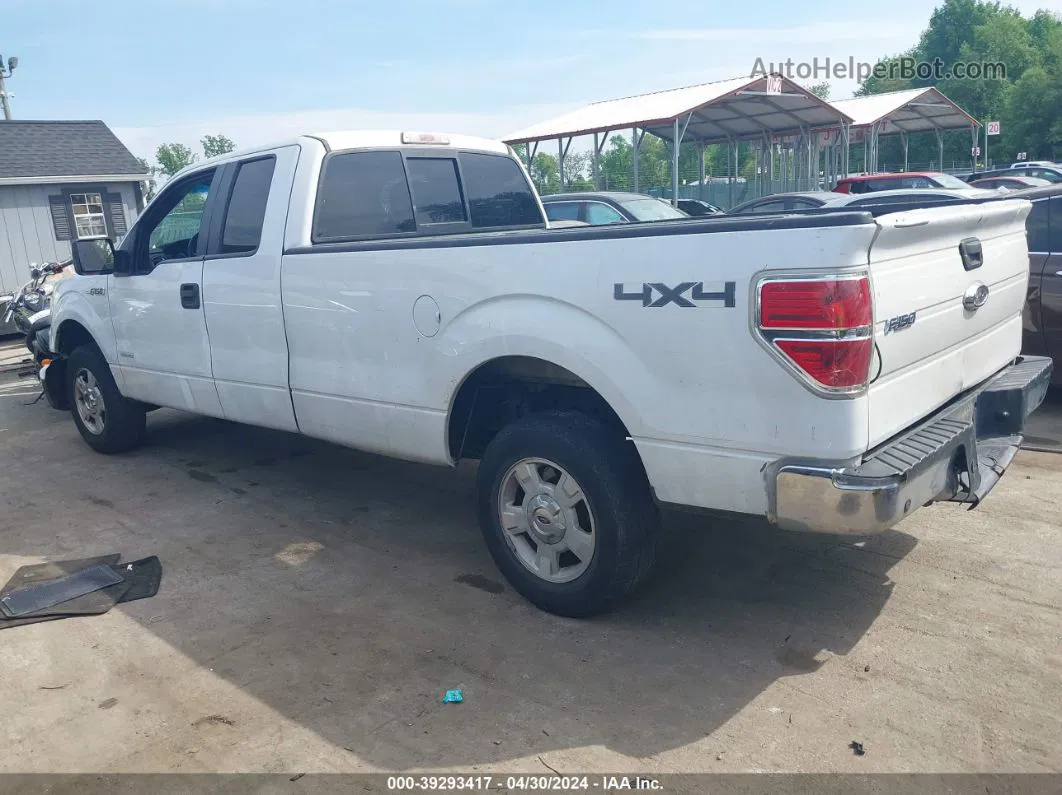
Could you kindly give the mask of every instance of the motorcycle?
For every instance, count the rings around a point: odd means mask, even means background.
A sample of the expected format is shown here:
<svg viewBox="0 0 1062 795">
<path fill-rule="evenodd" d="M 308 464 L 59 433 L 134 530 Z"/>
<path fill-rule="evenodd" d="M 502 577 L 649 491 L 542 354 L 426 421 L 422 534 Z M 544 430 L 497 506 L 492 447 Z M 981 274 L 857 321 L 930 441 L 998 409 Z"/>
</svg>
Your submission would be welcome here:
<svg viewBox="0 0 1062 795">
<path fill-rule="evenodd" d="M 25 345 L 33 356 L 42 388 L 42 394 L 53 408 L 65 409 L 66 399 L 60 379 L 46 377 L 49 367 L 57 357 L 50 351 L 50 337 L 51 315 L 50 302 L 55 283 L 65 277 L 67 267 L 72 264 L 72 259 L 64 262 L 46 263 L 40 266 L 31 265 L 29 281 L 7 301 L 1 326 L 13 325 L 17 331 L 25 336 Z"/>
</svg>

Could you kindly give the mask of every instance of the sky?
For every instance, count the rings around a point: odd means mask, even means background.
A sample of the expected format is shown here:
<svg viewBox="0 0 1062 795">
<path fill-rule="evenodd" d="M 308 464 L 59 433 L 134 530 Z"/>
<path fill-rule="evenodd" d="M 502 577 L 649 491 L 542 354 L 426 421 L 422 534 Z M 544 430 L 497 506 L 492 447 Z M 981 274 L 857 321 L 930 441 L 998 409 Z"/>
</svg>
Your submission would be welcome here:
<svg viewBox="0 0 1062 795">
<path fill-rule="evenodd" d="M 496 138 L 594 101 L 749 75 L 758 58 L 768 62 L 854 59 L 871 62 L 914 45 L 935 4 L 928 0 L 849 0 L 843 3 L 794 3 L 789 0 L 760 0 L 756 3 L 630 0 L 509 2 L 494 0 L 118 0 L 3 0 L 0 15 L 0 55 L 17 55 L 21 62 L 8 84 L 15 119 L 103 119 L 135 154 L 151 159 L 159 142 L 178 141 L 198 150 L 202 135 L 222 133 L 243 148 L 306 133 L 345 129 L 402 129 L 466 133 Z M 1026 15 L 1043 6 L 1062 13 L 1062 0 L 1011 0 Z M 834 100 L 850 96 L 858 84 L 849 80 L 832 82 Z"/>
</svg>

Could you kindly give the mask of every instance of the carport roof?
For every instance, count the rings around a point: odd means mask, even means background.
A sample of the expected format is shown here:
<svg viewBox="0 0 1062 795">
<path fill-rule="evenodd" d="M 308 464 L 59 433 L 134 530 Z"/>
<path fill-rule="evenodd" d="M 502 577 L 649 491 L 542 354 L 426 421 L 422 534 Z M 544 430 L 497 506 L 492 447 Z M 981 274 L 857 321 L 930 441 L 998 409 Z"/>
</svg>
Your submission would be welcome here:
<svg viewBox="0 0 1062 795">
<path fill-rule="evenodd" d="M 951 130 L 979 125 L 978 121 L 937 89 L 929 87 L 885 93 L 836 101 L 831 104 L 852 119 L 853 127 L 868 127 L 876 123 L 884 123 L 885 132 L 897 131 L 910 132 L 925 132 L 935 130 Z"/>
<path fill-rule="evenodd" d="M 676 118 L 685 130 L 681 140 L 712 144 L 729 140 L 757 138 L 764 133 L 777 136 L 799 134 L 803 128 L 817 129 L 835 127 L 841 122 L 850 123 L 851 119 L 846 113 L 808 91 L 793 81 L 783 77 L 772 78 L 781 83 L 781 93 L 767 93 L 768 77 L 745 77 L 595 103 L 513 133 L 503 139 L 507 145 L 569 137 L 638 127 L 667 140 L 674 138 L 673 124 Z"/>
</svg>

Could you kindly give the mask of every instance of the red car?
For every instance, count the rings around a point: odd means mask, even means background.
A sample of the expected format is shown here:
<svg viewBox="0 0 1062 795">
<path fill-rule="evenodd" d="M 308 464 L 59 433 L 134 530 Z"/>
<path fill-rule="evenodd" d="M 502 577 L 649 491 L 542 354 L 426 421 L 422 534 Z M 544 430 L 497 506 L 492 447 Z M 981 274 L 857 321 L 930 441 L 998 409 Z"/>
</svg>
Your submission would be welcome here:
<svg viewBox="0 0 1062 795">
<path fill-rule="evenodd" d="M 903 173 L 887 173 L 852 176 L 841 179 L 833 189 L 834 192 L 856 194 L 860 194 L 885 190 L 917 188 L 933 188 L 962 189 L 971 187 L 957 177 L 939 172 L 905 172 Z"/>
</svg>

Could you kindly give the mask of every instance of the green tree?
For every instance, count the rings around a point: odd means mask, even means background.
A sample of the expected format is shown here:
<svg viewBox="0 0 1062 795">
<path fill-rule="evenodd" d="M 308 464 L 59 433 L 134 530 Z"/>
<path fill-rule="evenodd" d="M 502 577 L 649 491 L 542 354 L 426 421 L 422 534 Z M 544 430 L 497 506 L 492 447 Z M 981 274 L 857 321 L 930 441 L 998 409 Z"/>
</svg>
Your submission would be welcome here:
<svg viewBox="0 0 1062 795">
<path fill-rule="evenodd" d="M 879 60 L 875 66 L 876 70 L 880 70 L 882 76 L 870 75 L 854 93 L 856 97 L 909 89 L 913 87 L 912 80 L 901 76 L 900 65 L 905 60 L 918 60 L 921 56 L 916 47 L 898 55 Z"/>
<path fill-rule="evenodd" d="M 931 13 L 928 26 L 922 34 L 914 54 L 921 60 L 940 58 L 946 68 L 963 59 L 963 46 L 973 42 L 976 29 L 984 25 L 992 18 L 1002 14 L 1000 3 L 977 0 L 947 0 Z M 920 80 L 916 78 L 912 83 L 916 87 L 935 85 L 935 79 Z"/>
<path fill-rule="evenodd" d="M 538 152 L 533 158 L 530 171 L 532 179 L 538 191 L 543 194 L 556 193 L 561 191 L 558 166 L 556 157 L 547 153 Z"/>
<path fill-rule="evenodd" d="M 822 99 L 827 101 L 830 97 L 831 89 L 830 82 L 824 81 L 813 85 L 808 88 L 809 92 Z"/>
<path fill-rule="evenodd" d="M 633 148 L 631 141 L 621 135 L 613 134 L 599 159 L 601 170 L 601 187 L 606 190 L 630 190 L 632 186 Z"/>
<path fill-rule="evenodd" d="M 188 147 L 180 143 L 166 143 L 159 146 L 156 152 L 156 158 L 158 162 L 158 173 L 170 177 L 182 169 L 198 160 L 198 156 Z"/>
<path fill-rule="evenodd" d="M 201 145 L 206 159 L 229 153 L 235 150 L 236 146 L 234 142 L 223 134 L 207 135 L 201 139 Z"/>
</svg>

